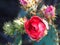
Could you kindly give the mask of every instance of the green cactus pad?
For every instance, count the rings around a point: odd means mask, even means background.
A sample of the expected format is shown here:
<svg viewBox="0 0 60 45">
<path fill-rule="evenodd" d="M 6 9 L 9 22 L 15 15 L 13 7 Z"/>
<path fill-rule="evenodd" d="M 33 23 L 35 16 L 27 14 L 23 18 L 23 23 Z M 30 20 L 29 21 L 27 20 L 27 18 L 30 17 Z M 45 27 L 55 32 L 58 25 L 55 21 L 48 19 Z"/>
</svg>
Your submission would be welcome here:
<svg viewBox="0 0 60 45">
<path fill-rule="evenodd" d="M 22 45 L 22 38 L 20 33 L 16 33 L 14 41 L 11 45 Z"/>
</svg>

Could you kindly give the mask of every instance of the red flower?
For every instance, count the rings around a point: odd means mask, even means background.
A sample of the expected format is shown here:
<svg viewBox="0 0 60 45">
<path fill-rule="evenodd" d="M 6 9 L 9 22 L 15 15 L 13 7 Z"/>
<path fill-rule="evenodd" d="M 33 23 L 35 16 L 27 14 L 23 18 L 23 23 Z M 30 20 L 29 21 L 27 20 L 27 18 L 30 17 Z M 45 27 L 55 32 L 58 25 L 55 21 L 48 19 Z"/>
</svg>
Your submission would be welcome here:
<svg viewBox="0 0 60 45">
<path fill-rule="evenodd" d="M 37 16 L 32 16 L 30 20 L 25 21 L 24 27 L 25 27 L 26 32 L 31 39 L 35 41 L 40 41 L 38 40 L 42 38 L 47 34 L 48 24 L 45 20 L 44 20 Z"/>
</svg>

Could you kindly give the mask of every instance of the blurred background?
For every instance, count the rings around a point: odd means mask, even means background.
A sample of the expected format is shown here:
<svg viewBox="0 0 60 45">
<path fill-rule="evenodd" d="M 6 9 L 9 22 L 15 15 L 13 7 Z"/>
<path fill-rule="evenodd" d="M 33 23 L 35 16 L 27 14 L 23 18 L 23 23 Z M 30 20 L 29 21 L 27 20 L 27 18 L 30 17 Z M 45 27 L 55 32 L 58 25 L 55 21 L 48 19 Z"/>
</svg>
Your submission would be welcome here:
<svg viewBox="0 0 60 45">
<path fill-rule="evenodd" d="M 17 18 L 19 11 L 21 10 L 20 5 L 18 0 L 0 0 L 0 45 L 2 44 L 5 45 L 8 41 L 11 42 L 12 41 L 10 37 L 5 35 L 4 36 L 3 27 L 2 29 L 4 22 L 6 22 L 11 21 L 16 18 Z M 56 26 L 57 24 L 57 28 L 59 35 L 59 39 L 60 37 L 60 0 L 44 0 L 44 4 L 47 5 L 52 5 L 56 6 L 57 12 L 56 10 L 57 14 L 56 15 L 57 17 L 55 21 Z"/>
</svg>

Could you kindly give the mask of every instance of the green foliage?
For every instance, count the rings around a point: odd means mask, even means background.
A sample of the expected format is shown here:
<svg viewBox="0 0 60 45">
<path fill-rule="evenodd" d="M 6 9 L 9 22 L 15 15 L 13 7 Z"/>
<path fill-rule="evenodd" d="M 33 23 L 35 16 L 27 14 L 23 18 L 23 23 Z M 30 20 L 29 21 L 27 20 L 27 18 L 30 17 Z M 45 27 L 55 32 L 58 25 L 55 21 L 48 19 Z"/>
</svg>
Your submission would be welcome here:
<svg viewBox="0 0 60 45">
<path fill-rule="evenodd" d="M 14 21 L 12 22 L 8 22 L 4 23 L 3 30 L 4 28 L 4 33 L 7 35 L 13 36 L 14 40 L 12 44 L 10 45 L 22 45 L 22 39 L 21 34 L 24 34 L 25 33 L 24 28 L 23 22 L 19 22 L 22 20 L 15 20 L 15 23 Z"/>
<path fill-rule="evenodd" d="M 20 32 L 18 33 L 24 34 L 25 33 L 24 28 L 23 22 L 21 18 L 20 20 L 18 19 L 16 20 L 15 20 L 12 22 L 8 22 L 4 23 L 3 30 L 4 28 L 4 33 L 8 35 L 13 36 L 15 31 Z"/>
<path fill-rule="evenodd" d="M 19 25 L 16 23 L 14 23 L 14 27 L 16 30 L 22 34 L 24 34 L 25 33 L 24 26 L 23 24 Z"/>
<path fill-rule="evenodd" d="M 14 28 L 11 22 L 6 22 L 5 24 L 4 22 L 3 30 L 4 28 L 4 33 L 9 35 L 13 35 L 15 30 L 14 29 Z"/>
</svg>

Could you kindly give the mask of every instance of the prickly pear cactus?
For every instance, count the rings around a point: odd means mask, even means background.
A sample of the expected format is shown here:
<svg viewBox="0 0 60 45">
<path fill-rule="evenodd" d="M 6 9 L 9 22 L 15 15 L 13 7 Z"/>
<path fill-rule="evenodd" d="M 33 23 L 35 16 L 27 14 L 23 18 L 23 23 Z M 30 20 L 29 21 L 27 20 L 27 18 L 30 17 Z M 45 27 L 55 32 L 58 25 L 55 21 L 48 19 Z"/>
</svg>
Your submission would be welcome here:
<svg viewBox="0 0 60 45">
<path fill-rule="evenodd" d="M 10 45 L 22 45 L 22 38 L 20 33 L 18 33 L 15 35 L 14 42 Z"/>
<path fill-rule="evenodd" d="M 58 39 L 59 41 L 58 37 L 58 33 L 56 29 L 55 30 L 54 26 L 50 25 L 50 28 L 48 32 L 48 35 L 47 35 L 43 38 L 39 41 L 41 42 L 34 42 L 34 44 L 32 45 L 59 45 L 59 43 Z"/>
</svg>

